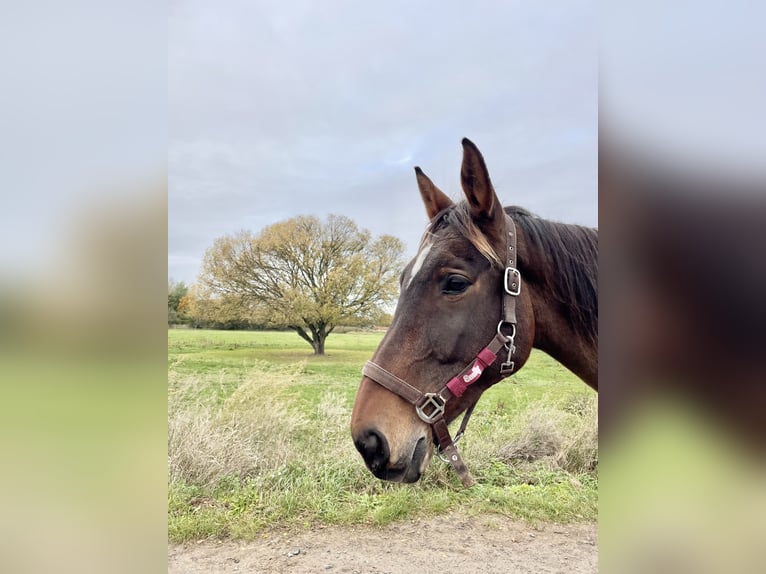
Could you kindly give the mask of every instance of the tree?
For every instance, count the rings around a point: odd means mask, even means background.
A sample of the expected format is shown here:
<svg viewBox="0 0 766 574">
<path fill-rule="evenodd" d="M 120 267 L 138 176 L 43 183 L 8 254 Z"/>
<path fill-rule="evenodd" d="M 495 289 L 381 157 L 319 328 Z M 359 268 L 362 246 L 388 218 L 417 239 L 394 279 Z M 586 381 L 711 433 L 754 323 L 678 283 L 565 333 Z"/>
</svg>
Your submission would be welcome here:
<svg viewBox="0 0 766 574">
<path fill-rule="evenodd" d="M 188 289 L 184 282 L 176 282 L 172 279 L 168 279 L 168 324 L 171 325 L 177 323 L 182 319 L 182 315 L 179 311 L 179 304 L 188 291 Z"/>
<path fill-rule="evenodd" d="M 373 240 L 368 231 L 359 229 L 353 221 L 344 216 L 330 215 L 324 223 L 315 217 L 301 216 L 269 226 L 255 236 L 246 231 L 217 239 L 204 255 L 200 284 L 206 289 L 222 298 L 239 298 L 249 306 L 248 313 L 267 324 L 292 328 L 310 344 L 316 354 L 324 354 L 326 337 L 340 324 L 373 323 L 381 314 L 385 305 L 393 301 L 396 295 L 398 273 L 402 265 L 403 244 L 399 239 L 385 235 Z"/>
<path fill-rule="evenodd" d="M 253 320 L 255 315 L 249 307 L 248 302 L 240 296 L 225 295 L 217 296 L 193 283 L 187 293 L 181 300 L 178 306 L 177 312 L 192 328 L 239 329 L 251 328 L 256 325 Z"/>
</svg>

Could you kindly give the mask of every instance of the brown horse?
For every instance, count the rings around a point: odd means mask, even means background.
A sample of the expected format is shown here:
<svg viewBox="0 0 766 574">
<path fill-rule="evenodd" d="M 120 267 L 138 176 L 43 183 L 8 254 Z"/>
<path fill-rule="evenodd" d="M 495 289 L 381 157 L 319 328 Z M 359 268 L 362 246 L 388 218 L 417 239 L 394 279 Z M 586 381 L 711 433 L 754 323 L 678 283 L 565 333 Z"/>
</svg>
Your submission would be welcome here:
<svg viewBox="0 0 766 574">
<path fill-rule="evenodd" d="M 401 274 L 401 291 L 393 321 L 371 361 L 365 367 L 352 414 L 351 429 L 354 442 L 370 471 L 379 478 L 399 482 L 417 482 L 431 459 L 431 442 L 446 454 L 466 485 L 473 484 L 445 427 L 464 410 L 470 412 L 485 389 L 523 367 L 533 347 L 546 351 L 595 390 L 598 383 L 597 230 L 543 220 L 518 207 L 503 208 L 495 193 L 483 158 L 474 144 L 464 138 L 461 183 L 467 201 L 454 203 L 416 167 L 417 183 L 430 221 L 416 256 Z"/>
</svg>

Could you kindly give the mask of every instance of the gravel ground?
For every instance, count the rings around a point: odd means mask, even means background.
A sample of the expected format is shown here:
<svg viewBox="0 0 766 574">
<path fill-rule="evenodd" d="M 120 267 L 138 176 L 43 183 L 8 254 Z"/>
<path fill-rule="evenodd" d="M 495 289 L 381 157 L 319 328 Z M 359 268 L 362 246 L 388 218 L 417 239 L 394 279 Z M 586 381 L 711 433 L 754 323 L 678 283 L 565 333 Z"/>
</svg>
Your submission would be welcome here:
<svg viewBox="0 0 766 574">
<path fill-rule="evenodd" d="M 593 523 L 568 525 L 548 524 L 533 527 L 523 522 L 500 516 L 488 515 L 469 517 L 454 513 L 444 516 L 396 523 L 383 527 L 358 526 L 348 527 L 318 527 L 308 530 L 265 532 L 260 539 L 249 542 L 203 541 L 168 547 L 168 572 L 172 574 L 221 573 L 278 573 L 419 574 L 459 572 L 463 574 L 524 573 L 597 573 L 597 524 Z"/>
</svg>

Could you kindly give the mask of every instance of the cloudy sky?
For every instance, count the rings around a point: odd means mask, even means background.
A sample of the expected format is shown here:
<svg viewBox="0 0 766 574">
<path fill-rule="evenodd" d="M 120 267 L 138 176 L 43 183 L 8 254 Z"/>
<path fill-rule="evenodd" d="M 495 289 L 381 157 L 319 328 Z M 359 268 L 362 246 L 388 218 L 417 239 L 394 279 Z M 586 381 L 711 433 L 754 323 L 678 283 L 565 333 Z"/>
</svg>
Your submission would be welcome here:
<svg viewBox="0 0 766 574">
<path fill-rule="evenodd" d="M 412 169 L 418 164 L 449 195 L 459 198 L 460 139 L 466 135 L 481 148 L 502 203 L 520 205 L 550 219 L 597 226 L 597 20 L 593 2 L 404 2 L 274 2 L 185 0 L 171 3 L 169 30 L 169 172 L 168 273 L 173 279 L 194 282 L 205 250 L 218 237 L 244 229 L 254 230 L 299 214 L 344 214 L 375 234 L 391 233 L 405 241 L 408 255 L 413 255 L 426 221 Z"/>
</svg>

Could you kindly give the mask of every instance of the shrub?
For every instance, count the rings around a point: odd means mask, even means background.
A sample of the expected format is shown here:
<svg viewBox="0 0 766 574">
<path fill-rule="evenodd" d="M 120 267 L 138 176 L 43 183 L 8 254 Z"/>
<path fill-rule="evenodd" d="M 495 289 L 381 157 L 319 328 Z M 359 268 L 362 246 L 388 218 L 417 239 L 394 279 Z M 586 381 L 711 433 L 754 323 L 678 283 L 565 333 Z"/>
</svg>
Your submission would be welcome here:
<svg viewBox="0 0 766 574">
<path fill-rule="evenodd" d="M 520 429 L 516 438 L 499 449 L 498 456 L 508 464 L 534 463 L 564 470 L 573 474 L 581 474 L 595 471 L 597 467 L 598 453 L 597 405 L 595 397 L 562 407 L 543 403 L 530 407 L 520 419 Z"/>
</svg>

